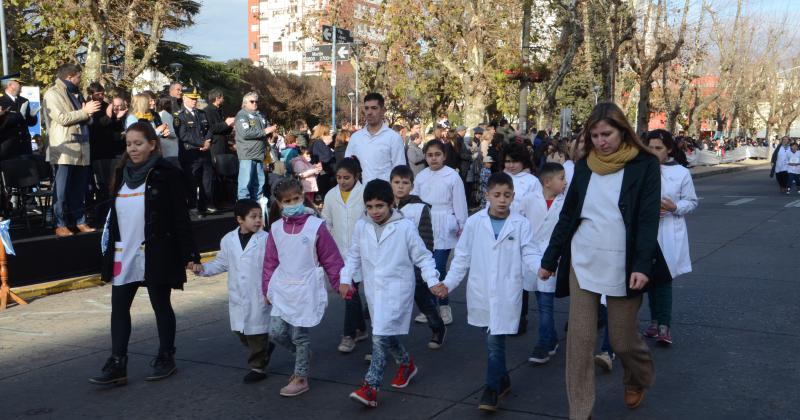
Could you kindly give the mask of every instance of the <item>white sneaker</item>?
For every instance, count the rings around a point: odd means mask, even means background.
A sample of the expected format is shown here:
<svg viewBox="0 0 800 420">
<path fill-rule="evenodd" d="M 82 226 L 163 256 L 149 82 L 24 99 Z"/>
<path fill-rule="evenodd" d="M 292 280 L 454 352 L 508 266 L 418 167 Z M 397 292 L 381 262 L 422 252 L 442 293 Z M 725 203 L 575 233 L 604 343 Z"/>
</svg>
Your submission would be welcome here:
<svg viewBox="0 0 800 420">
<path fill-rule="evenodd" d="M 610 372 L 612 370 L 614 357 L 607 352 L 603 352 L 594 356 L 594 361 L 596 366 L 600 368 L 606 372 Z"/>
<path fill-rule="evenodd" d="M 428 321 L 426 315 L 422 313 L 420 313 L 416 318 L 415 316 L 414 321 L 417 323 L 427 323 Z"/>
<path fill-rule="evenodd" d="M 338 351 L 344 353 L 348 353 L 352 352 L 355 348 L 356 343 L 353 337 L 347 336 L 343 336 L 341 341 L 338 347 Z"/>
<path fill-rule="evenodd" d="M 449 305 L 441 305 L 439 308 L 439 312 L 444 324 L 445 325 L 449 325 L 453 323 L 453 320 L 452 311 Z"/>
</svg>

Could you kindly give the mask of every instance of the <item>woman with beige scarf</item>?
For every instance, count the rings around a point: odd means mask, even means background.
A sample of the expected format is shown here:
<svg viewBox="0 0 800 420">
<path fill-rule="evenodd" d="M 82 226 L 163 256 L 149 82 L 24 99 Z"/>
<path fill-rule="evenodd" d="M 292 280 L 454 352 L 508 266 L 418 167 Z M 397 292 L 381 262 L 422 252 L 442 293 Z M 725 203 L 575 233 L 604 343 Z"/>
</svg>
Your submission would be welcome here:
<svg viewBox="0 0 800 420">
<path fill-rule="evenodd" d="M 660 205 L 660 176 L 659 161 L 640 141 L 621 110 L 614 103 L 601 103 L 594 108 L 585 125 L 583 151 L 586 157 L 576 162 L 574 176 L 565 199 L 564 208 L 542 259 L 539 277 L 547 280 L 557 270 L 556 297 L 570 296 L 569 327 L 567 338 L 567 387 L 570 419 L 587 419 L 591 416 L 595 398 L 595 378 L 592 352 L 596 342 L 598 305 L 602 294 L 607 296 L 609 329 L 612 346 L 624 369 L 624 402 L 629 409 L 637 408 L 644 398 L 645 390 L 653 384 L 654 367 L 649 348 L 639 335 L 638 314 L 642 301 L 642 293 L 651 284 L 671 280 L 657 241 Z"/>
</svg>

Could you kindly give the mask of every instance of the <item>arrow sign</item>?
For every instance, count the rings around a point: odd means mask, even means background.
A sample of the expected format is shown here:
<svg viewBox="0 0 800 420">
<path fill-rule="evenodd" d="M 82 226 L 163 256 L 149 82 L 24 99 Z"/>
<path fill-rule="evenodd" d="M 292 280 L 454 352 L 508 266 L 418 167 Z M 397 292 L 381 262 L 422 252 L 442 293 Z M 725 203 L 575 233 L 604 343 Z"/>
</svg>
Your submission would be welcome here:
<svg viewBox="0 0 800 420">
<path fill-rule="evenodd" d="M 332 44 L 323 44 L 312 46 L 311 50 L 305 52 L 304 61 L 308 63 L 327 62 L 332 61 L 331 53 L 332 53 Z M 350 44 L 345 44 L 343 45 L 337 45 L 337 60 L 349 60 L 350 56 Z"/>
<path fill-rule="evenodd" d="M 352 43 L 353 39 L 351 34 L 349 30 L 344 29 L 340 28 L 336 28 L 336 43 Z M 323 25 L 322 34 L 322 38 L 323 42 L 328 43 L 333 43 L 333 27 L 328 25 Z"/>
</svg>

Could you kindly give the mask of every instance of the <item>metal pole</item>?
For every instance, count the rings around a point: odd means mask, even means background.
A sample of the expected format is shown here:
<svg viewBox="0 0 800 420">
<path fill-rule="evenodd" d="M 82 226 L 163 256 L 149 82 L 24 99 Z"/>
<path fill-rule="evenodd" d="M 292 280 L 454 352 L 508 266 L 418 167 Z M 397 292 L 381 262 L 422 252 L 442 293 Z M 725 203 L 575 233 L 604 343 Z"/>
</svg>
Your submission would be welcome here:
<svg viewBox="0 0 800 420">
<path fill-rule="evenodd" d="M 523 135 L 527 133 L 527 118 L 528 106 L 527 102 L 529 86 L 529 82 L 525 74 L 520 82 L 518 118 L 519 120 L 519 130 Z M 522 64 L 528 64 L 531 13 L 532 0 L 525 0 L 523 7 L 523 17 L 522 48 Z"/>
<path fill-rule="evenodd" d="M 332 41 L 331 58 L 332 62 L 331 85 L 331 94 L 332 98 L 331 101 L 332 105 L 331 118 L 331 132 L 335 132 L 336 128 L 336 86 L 337 64 L 337 28 L 334 23 L 332 26 Z"/>
<path fill-rule="evenodd" d="M 353 50 L 356 54 L 355 58 L 356 58 L 355 81 L 355 125 L 358 126 L 359 124 L 360 107 L 359 84 L 359 73 L 360 69 L 359 56 L 358 52 L 354 49 Z"/>
<path fill-rule="evenodd" d="M 8 58 L 7 45 L 6 33 L 5 20 L 4 7 L 3 0 L 0 0 L 0 43 L 2 43 L 2 60 L 3 74 L 9 74 Z"/>
</svg>

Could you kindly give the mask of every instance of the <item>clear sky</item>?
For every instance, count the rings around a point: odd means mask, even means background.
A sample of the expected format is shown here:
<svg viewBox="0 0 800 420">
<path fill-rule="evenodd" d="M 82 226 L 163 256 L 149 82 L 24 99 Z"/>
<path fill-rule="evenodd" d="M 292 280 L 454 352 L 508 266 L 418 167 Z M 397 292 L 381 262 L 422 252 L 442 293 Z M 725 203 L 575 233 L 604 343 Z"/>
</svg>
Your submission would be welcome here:
<svg viewBox="0 0 800 420">
<path fill-rule="evenodd" d="M 165 35 L 166 39 L 183 43 L 191 47 L 193 53 L 206 55 L 215 61 L 225 61 L 230 59 L 247 58 L 247 0 L 195 0 L 201 3 L 200 13 L 195 18 L 195 26 L 176 32 L 170 32 Z"/>
</svg>

